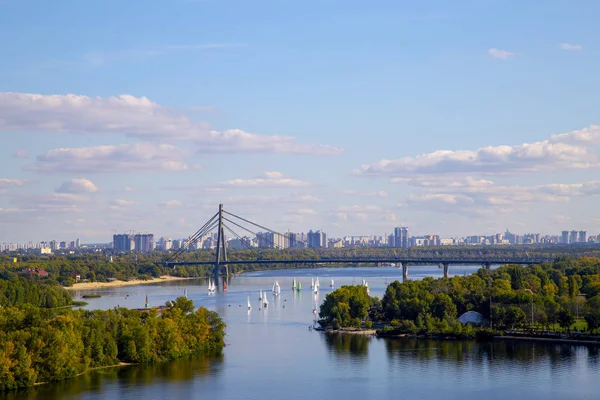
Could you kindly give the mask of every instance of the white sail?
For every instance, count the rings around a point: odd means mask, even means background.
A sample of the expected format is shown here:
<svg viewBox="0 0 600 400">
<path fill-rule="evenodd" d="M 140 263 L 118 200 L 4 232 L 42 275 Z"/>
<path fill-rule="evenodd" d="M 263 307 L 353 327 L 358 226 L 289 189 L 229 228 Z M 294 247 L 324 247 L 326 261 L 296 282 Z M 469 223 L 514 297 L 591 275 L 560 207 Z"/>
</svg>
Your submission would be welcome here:
<svg viewBox="0 0 600 400">
<path fill-rule="evenodd" d="M 263 302 L 264 307 L 267 307 L 268 305 L 268 300 L 267 296 L 264 296 L 264 304 Z"/>
<path fill-rule="evenodd" d="M 275 288 L 277 296 L 278 295 L 281 293 L 281 289 L 279 284 L 276 280 L 275 284 Z"/>
<path fill-rule="evenodd" d="M 249 297 L 249 295 L 247 301 L 248 299 L 248 310 L 251 310 L 252 309 Z"/>
<path fill-rule="evenodd" d="M 211 281 L 209 277 L 208 290 L 209 294 L 212 290 Z"/>
<path fill-rule="evenodd" d="M 319 289 L 319 288 L 316 284 L 313 289 L 315 294 L 317 294 Z"/>
<path fill-rule="evenodd" d="M 273 285 L 272 291 L 275 295 L 276 293 L 276 281 Z"/>
<path fill-rule="evenodd" d="M 261 301 L 263 297 L 262 290 L 261 288 L 259 291 L 259 301 Z"/>
<path fill-rule="evenodd" d="M 319 279 L 317 276 L 315 283 L 316 288 L 317 286 L 317 290 L 320 286 Z"/>
<path fill-rule="evenodd" d="M 314 282 L 314 278 L 311 278 L 311 288 L 313 288 L 315 284 Z"/>
<path fill-rule="evenodd" d="M 333 288 L 334 286 L 334 281 L 332 278 L 330 281 L 330 287 Z"/>
<path fill-rule="evenodd" d="M 294 277 L 292 285 L 292 289 L 296 289 L 296 280 Z"/>
</svg>

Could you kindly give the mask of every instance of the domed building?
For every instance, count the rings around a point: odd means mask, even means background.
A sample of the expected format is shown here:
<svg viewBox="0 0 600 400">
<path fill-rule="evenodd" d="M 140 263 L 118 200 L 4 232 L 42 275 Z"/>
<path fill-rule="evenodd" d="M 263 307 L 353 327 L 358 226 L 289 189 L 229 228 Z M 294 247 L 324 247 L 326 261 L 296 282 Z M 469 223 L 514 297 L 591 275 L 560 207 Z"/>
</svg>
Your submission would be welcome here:
<svg viewBox="0 0 600 400">
<path fill-rule="evenodd" d="M 469 324 L 479 326 L 483 325 L 485 322 L 485 318 L 480 313 L 473 311 L 468 311 L 463 314 L 456 319 L 464 325 Z"/>
</svg>

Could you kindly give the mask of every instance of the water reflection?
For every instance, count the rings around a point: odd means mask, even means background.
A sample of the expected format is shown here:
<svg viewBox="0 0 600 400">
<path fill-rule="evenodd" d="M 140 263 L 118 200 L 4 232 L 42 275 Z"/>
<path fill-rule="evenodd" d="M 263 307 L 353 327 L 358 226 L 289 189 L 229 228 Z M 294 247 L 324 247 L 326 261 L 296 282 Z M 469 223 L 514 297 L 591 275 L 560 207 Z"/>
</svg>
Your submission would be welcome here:
<svg viewBox="0 0 600 400">
<path fill-rule="evenodd" d="M 71 397 L 78 397 L 84 393 L 88 395 L 114 393 L 118 394 L 124 387 L 135 385 L 145 385 L 149 388 L 153 385 L 160 385 L 166 382 L 190 382 L 207 377 L 214 377 L 220 373 L 223 356 L 196 356 L 168 362 L 153 364 L 144 364 L 102 369 L 96 370 L 70 380 L 42 385 L 24 390 L 7 393 L 4 398 L 10 400 L 27 400 L 60 399 Z"/>
<path fill-rule="evenodd" d="M 353 334 L 322 334 L 328 347 L 334 354 L 345 356 L 349 355 L 360 358 L 368 357 L 369 344 L 371 340 L 371 337 L 363 335 Z"/>
</svg>

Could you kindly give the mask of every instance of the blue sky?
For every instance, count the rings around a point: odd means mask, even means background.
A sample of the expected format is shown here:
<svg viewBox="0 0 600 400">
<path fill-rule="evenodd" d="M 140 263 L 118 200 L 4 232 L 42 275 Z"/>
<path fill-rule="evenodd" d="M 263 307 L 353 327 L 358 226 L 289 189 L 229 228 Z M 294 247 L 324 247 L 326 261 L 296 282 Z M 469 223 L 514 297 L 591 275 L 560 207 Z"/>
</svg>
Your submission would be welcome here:
<svg viewBox="0 0 600 400">
<path fill-rule="evenodd" d="M 386 233 L 399 225 L 408 225 L 412 234 L 467 235 L 502 231 L 555 233 L 563 229 L 585 229 L 595 235 L 600 229 L 597 203 L 600 132 L 598 110 L 600 33 L 597 25 L 598 1 L 423 1 L 419 2 L 330 0 L 296 2 L 289 0 L 70 0 L 0 0 L 0 155 L 0 242 L 80 238 L 85 241 L 108 241 L 114 231 L 136 230 L 174 237 L 189 236 L 212 215 L 220 201 L 228 209 L 280 230 L 324 229 L 333 236 Z"/>
</svg>

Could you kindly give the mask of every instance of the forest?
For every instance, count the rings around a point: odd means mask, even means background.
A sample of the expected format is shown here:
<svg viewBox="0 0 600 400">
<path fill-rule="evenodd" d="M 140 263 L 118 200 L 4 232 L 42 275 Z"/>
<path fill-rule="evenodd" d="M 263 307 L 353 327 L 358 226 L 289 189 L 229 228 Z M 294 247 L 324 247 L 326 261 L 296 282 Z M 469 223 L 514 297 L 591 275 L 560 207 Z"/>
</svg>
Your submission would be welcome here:
<svg viewBox="0 0 600 400">
<path fill-rule="evenodd" d="M 600 328 L 600 258 L 572 258 L 564 257 L 549 263 L 525 267 L 514 265 L 507 265 L 494 270 L 481 269 L 474 275 L 435 279 L 429 277 L 419 281 L 394 282 L 389 285 L 381 301 L 367 296 L 365 288 L 344 286 L 328 295 L 320 309 L 320 315 L 324 324 L 334 327 L 358 327 L 379 324 L 396 332 L 419 334 L 446 334 L 461 337 L 474 337 L 477 331 L 470 325 L 463 326 L 456 318 L 467 311 L 476 311 L 486 319 L 485 327 L 498 330 L 519 329 L 566 332 L 579 331 L 596 334 Z"/>
<path fill-rule="evenodd" d="M 49 310 L 25 304 L 20 307 L 0 307 L 0 391 L 31 386 L 37 383 L 68 379 L 94 368 L 118 365 L 122 363 L 140 363 L 155 362 L 179 358 L 195 353 L 220 354 L 224 345 L 225 325 L 217 313 L 201 308 L 195 310 L 192 301 L 181 297 L 160 312 L 156 309 L 141 312 L 119 308 L 104 311 L 66 310 Z"/>
</svg>

